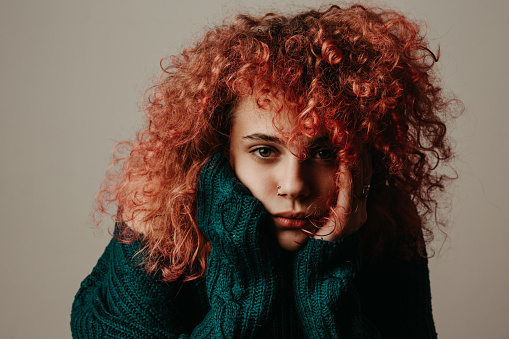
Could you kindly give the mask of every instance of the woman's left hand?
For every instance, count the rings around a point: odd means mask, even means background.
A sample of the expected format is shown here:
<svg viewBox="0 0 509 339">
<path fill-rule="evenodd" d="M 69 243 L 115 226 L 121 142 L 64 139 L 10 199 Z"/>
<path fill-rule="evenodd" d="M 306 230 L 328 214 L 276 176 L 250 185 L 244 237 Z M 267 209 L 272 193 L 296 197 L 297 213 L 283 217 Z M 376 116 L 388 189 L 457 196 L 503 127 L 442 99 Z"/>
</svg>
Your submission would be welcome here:
<svg viewBox="0 0 509 339">
<path fill-rule="evenodd" d="M 340 184 L 337 202 L 333 212 L 329 217 L 329 220 L 316 232 L 315 239 L 320 239 L 332 242 L 338 240 L 340 237 L 349 235 L 360 229 L 367 219 L 367 213 L 366 209 L 367 197 L 370 187 L 372 172 L 371 154 L 363 147 L 361 156 L 362 158 L 361 167 L 357 176 L 353 177 L 351 172 L 344 163 L 340 165 Z"/>
</svg>

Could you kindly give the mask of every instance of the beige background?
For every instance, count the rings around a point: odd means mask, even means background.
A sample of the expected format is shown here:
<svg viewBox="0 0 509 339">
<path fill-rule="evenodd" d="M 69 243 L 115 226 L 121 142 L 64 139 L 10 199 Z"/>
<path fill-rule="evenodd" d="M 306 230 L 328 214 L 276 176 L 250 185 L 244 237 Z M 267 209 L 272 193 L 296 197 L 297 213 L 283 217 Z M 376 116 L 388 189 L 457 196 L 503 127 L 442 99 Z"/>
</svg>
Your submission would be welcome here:
<svg viewBox="0 0 509 339">
<path fill-rule="evenodd" d="M 178 52 L 183 43 L 199 34 L 202 27 L 219 22 L 226 14 L 256 6 L 262 13 L 276 7 L 291 11 L 302 8 L 297 3 L 313 6 L 318 2 L 310 0 L 282 1 L 256 0 L 256 5 L 225 0 L 143 1 L 72 1 L 5 0 L 0 3 L 0 118 L 0 212 L 1 222 L 0 245 L 0 338 L 70 338 L 69 317 L 72 299 L 81 281 L 91 270 L 108 240 L 107 231 L 102 235 L 94 233 L 86 222 L 115 141 L 130 137 L 141 123 L 137 107 L 141 95 L 158 69 L 159 58 Z M 434 314 L 440 338 L 509 338 L 508 203 L 508 129 L 509 69 L 508 64 L 509 2 L 502 0 L 471 1 L 459 0 L 387 0 L 388 5 L 428 22 L 432 45 L 442 48 L 441 71 L 445 87 L 455 91 L 467 108 L 452 131 L 459 154 L 457 165 L 461 176 L 453 190 L 452 224 L 446 242 L 434 244 L 443 250 L 431 263 Z"/>
</svg>

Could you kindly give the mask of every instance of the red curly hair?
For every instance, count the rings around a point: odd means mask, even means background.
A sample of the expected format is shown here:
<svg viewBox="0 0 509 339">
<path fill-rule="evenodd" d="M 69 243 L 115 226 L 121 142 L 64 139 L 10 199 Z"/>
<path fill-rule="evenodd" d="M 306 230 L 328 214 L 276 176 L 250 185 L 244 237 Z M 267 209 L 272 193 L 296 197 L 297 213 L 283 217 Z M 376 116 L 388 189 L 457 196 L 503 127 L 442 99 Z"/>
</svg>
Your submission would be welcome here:
<svg viewBox="0 0 509 339">
<path fill-rule="evenodd" d="M 241 15 L 229 23 L 208 31 L 202 39 L 179 55 L 162 61 L 163 73 L 158 82 L 148 93 L 145 108 L 147 125 L 137 133 L 135 141 L 122 143 L 116 146 L 130 151 L 128 156 L 115 155 L 114 165 L 122 164 L 118 171 L 110 171 L 97 199 L 99 211 L 105 212 L 110 203 L 115 202 L 120 206 L 117 221 L 130 227 L 119 227 L 120 237 L 125 240 L 142 239 L 145 266 L 148 272 L 161 271 L 164 280 L 193 279 L 204 275 L 210 245 L 197 226 L 195 190 L 200 170 L 209 157 L 216 152 L 228 153 L 233 107 L 240 98 L 258 89 L 270 89 L 298 114 L 299 129 L 294 133 L 306 133 L 323 125 L 329 130 L 333 144 L 339 148 L 339 160 L 347 163 L 354 172 L 358 165 L 358 154 L 365 144 L 370 148 L 374 163 L 373 185 L 368 204 L 368 221 L 361 229 L 364 246 L 369 256 L 376 257 L 380 252 L 403 257 L 418 249 L 421 254 L 425 254 L 425 235 L 430 236 L 428 217 L 436 212 L 438 192 L 442 191 L 449 177 L 436 171 L 438 165 L 451 159 L 452 153 L 446 138 L 445 116 L 450 106 L 433 76 L 432 67 L 438 59 L 429 49 L 426 41 L 418 26 L 396 12 L 354 5 L 348 8 L 333 6 L 323 11 L 309 11 L 290 17 L 270 13 L 260 17 Z"/>
</svg>

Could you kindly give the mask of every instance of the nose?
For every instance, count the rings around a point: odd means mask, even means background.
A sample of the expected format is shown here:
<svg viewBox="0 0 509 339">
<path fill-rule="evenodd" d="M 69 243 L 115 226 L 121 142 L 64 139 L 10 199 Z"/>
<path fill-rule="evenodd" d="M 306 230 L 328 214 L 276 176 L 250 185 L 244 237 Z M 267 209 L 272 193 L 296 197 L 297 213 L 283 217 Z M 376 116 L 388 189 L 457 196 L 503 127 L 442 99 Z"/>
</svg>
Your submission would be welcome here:
<svg viewBox="0 0 509 339">
<path fill-rule="evenodd" d="M 282 166 L 279 174 L 278 195 L 284 197 L 294 199 L 301 199 L 309 196 L 310 192 L 309 182 L 310 180 L 308 171 L 306 169 L 306 161 L 301 161 L 296 157 L 292 156 L 287 159 Z"/>
</svg>

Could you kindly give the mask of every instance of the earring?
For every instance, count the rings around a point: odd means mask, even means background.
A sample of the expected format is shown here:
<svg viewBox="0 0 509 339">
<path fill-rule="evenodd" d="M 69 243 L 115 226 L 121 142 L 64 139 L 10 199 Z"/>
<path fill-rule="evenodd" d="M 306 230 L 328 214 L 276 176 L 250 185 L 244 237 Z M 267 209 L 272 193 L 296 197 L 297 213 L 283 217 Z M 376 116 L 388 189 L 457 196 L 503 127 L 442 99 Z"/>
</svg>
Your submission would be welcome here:
<svg viewBox="0 0 509 339">
<path fill-rule="evenodd" d="M 363 200 L 367 198 L 369 194 L 371 186 L 370 184 L 366 184 L 368 185 L 364 185 L 363 188 L 361 195 L 358 197 L 354 195 L 354 197 L 358 199 L 359 200 Z"/>
<path fill-rule="evenodd" d="M 278 192 L 281 187 L 281 186 L 278 185 L 277 188 Z M 277 192 L 277 196 L 280 196 L 280 194 L 281 193 Z"/>
</svg>

